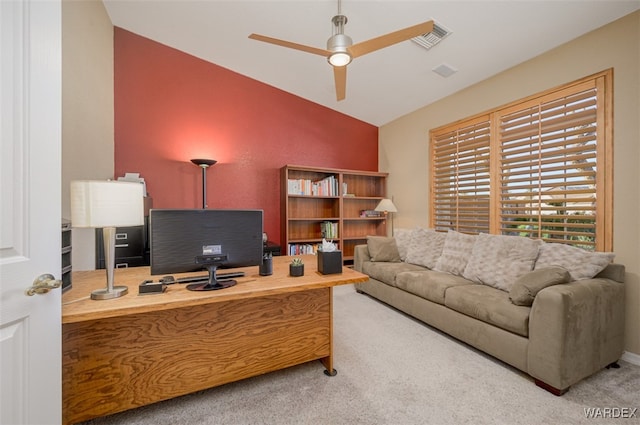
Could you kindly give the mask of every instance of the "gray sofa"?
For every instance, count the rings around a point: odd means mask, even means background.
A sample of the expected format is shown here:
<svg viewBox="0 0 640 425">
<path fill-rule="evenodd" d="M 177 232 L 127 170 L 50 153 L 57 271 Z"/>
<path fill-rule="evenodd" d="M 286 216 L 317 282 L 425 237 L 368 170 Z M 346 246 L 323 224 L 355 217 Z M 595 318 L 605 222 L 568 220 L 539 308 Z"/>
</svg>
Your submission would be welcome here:
<svg viewBox="0 0 640 425">
<path fill-rule="evenodd" d="M 624 266 L 610 262 L 614 255 L 562 250 L 579 249 L 560 244 L 526 243 L 527 249 L 515 249 L 525 238 L 506 236 L 483 236 L 481 244 L 479 238 L 466 235 L 467 247 L 447 243 L 452 236 L 422 229 L 399 229 L 405 233 L 404 242 L 400 238 L 370 237 L 367 244 L 355 246 L 354 269 L 370 276 L 369 281 L 355 285 L 358 292 L 365 293 L 519 369 L 533 377 L 536 384 L 557 395 L 563 394 L 571 385 L 616 362 L 623 353 L 624 331 Z M 415 237 L 416 232 L 421 233 L 423 238 Z"/>
</svg>

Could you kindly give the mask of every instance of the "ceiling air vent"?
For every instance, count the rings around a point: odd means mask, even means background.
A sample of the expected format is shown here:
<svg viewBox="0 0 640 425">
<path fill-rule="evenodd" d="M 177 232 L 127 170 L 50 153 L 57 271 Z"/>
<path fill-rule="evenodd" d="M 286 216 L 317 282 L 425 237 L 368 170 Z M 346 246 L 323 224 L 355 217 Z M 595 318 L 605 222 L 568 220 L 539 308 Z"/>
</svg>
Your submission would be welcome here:
<svg viewBox="0 0 640 425">
<path fill-rule="evenodd" d="M 434 22 L 433 30 L 431 32 L 412 38 L 411 40 L 428 50 L 437 44 L 446 37 L 452 33 L 440 24 Z"/>
<path fill-rule="evenodd" d="M 445 78 L 446 78 L 452 75 L 457 72 L 457 69 L 453 67 L 450 65 L 444 63 L 432 69 L 432 71 L 441 76 Z"/>
</svg>

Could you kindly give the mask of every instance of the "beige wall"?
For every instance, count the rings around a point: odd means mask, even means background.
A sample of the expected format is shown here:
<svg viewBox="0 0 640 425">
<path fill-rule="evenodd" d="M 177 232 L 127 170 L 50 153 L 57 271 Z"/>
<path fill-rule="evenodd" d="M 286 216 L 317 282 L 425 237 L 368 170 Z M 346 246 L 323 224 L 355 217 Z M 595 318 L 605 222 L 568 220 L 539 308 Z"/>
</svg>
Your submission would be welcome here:
<svg viewBox="0 0 640 425">
<path fill-rule="evenodd" d="M 73 179 L 102 179 L 113 178 L 114 166 L 114 99 L 113 26 L 101 0 L 62 0 L 62 53 L 63 57 L 62 86 L 62 218 L 70 219 L 69 184 Z M 72 233 L 72 264 L 74 270 L 94 269 L 95 264 L 93 229 L 74 229 Z"/>
<path fill-rule="evenodd" d="M 395 216 L 395 227 L 428 226 L 428 133 L 431 129 L 609 68 L 614 68 L 614 246 L 616 261 L 626 265 L 627 272 L 626 293 L 626 343 L 627 359 L 640 360 L 640 222 L 637 215 L 640 210 L 640 58 L 640 12 L 636 12 L 619 20 L 484 81 L 387 124 L 380 129 L 380 171 L 390 172 L 388 191 L 399 211 Z"/>
</svg>

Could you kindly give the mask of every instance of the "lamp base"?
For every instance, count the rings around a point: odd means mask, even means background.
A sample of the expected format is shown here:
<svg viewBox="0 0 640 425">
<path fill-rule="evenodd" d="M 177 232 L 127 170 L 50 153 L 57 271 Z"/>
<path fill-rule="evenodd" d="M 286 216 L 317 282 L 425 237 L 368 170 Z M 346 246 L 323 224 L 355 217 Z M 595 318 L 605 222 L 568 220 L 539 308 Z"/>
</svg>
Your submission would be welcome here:
<svg viewBox="0 0 640 425">
<path fill-rule="evenodd" d="M 114 286 L 112 291 L 110 291 L 106 288 L 93 291 L 91 294 L 91 299 L 98 300 L 103 300 L 117 298 L 127 294 L 129 289 L 125 286 Z"/>
</svg>

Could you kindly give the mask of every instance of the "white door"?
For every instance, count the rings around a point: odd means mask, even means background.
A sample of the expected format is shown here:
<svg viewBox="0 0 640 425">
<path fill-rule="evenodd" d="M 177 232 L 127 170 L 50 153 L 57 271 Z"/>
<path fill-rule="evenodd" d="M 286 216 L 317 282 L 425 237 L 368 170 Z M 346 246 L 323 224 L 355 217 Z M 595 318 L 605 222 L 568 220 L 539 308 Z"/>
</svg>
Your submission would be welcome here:
<svg viewBox="0 0 640 425">
<path fill-rule="evenodd" d="M 61 265 L 61 0 L 0 0 L 0 133 L 1 137 L 0 166 L 0 424 L 60 424 L 61 417 L 61 289 L 55 289 L 43 295 L 26 296 L 25 291 L 40 274 L 51 274 L 60 279 Z"/>
</svg>

